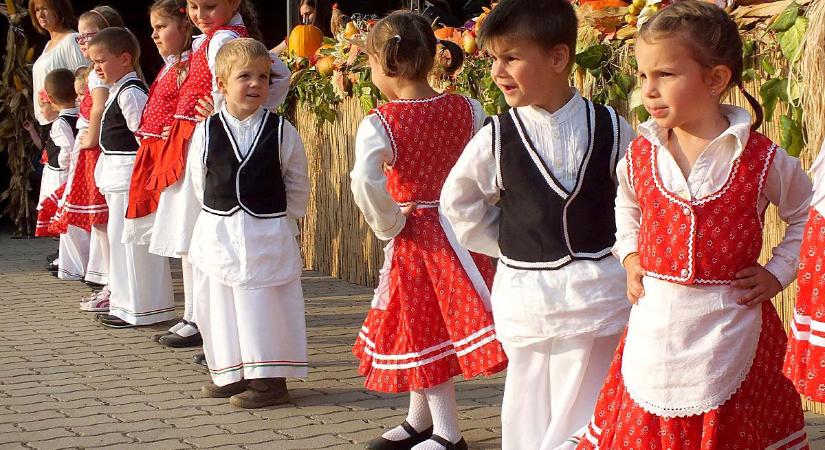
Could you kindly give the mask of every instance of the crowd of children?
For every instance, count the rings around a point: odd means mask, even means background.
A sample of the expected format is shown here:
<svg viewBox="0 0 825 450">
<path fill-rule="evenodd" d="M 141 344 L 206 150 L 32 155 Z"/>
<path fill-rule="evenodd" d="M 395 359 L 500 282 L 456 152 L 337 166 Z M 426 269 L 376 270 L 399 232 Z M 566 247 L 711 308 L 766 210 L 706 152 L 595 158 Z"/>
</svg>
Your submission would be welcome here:
<svg viewBox="0 0 825 450">
<path fill-rule="evenodd" d="M 585 99 L 569 84 L 579 26 L 574 9 L 566 0 L 502 0 L 479 29 L 479 42 L 493 60 L 491 75 L 511 109 L 488 118 L 478 102 L 460 95 L 436 92 L 427 82 L 439 44 L 450 54 L 448 74 L 462 66 L 463 51 L 452 42 L 438 42 L 423 15 L 395 11 L 372 26 L 365 45 L 373 82 L 388 101 L 371 112 L 358 127 L 351 184 L 355 201 L 378 238 L 388 242 L 372 304 L 353 348 L 369 390 L 410 394 L 405 421 L 365 444 L 371 449 L 466 450 L 460 428 L 453 379 L 507 371 L 502 408 L 503 449 L 808 449 L 799 394 L 825 401 L 825 150 L 814 161 L 812 183 L 797 161 L 756 130 L 763 120 L 760 106 L 742 87 L 742 42 L 735 23 L 721 8 L 696 0 L 679 1 L 656 14 L 640 28 L 634 45 L 644 106 L 653 117 L 635 130 L 611 108 Z M 201 345 L 212 380 L 201 388 L 204 396 L 226 398 L 236 407 L 256 408 L 289 402 L 286 378 L 306 377 L 308 368 L 298 221 L 305 213 L 310 188 L 306 157 L 297 129 L 274 112 L 286 96 L 290 71 L 260 41 L 253 9 L 246 0 L 155 0 L 150 10 L 152 37 L 166 64 L 149 87 L 141 79 L 138 42 L 112 7 L 100 6 L 80 15 L 78 43 L 93 65 L 76 73 L 61 68 L 46 75 L 40 113 L 53 123 L 42 139 L 44 169 L 36 234 L 60 237 L 59 255 L 50 264 L 60 279 L 81 280 L 102 288 L 80 303 L 105 327 L 123 328 L 171 321 L 175 314 L 168 257 L 182 259 L 185 306 L 183 319 L 153 339 L 172 347 Z M 788 227 L 767 264 L 759 265 L 765 209 L 773 203 Z M 770 300 L 798 276 L 800 288 L 789 342 Z M 757 116 L 721 101 L 732 88 L 741 90 Z"/>
</svg>

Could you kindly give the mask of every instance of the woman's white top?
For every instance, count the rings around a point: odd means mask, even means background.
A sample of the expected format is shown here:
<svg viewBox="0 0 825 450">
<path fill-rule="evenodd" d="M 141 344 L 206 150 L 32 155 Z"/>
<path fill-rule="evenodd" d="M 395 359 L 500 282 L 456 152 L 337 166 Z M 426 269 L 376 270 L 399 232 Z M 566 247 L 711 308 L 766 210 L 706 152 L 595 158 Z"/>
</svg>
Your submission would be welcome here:
<svg viewBox="0 0 825 450">
<path fill-rule="evenodd" d="M 38 93 L 43 89 L 46 76 L 53 70 L 61 68 L 65 68 L 75 72 L 77 68 L 86 66 L 90 63 L 83 55 L 76 40 L 77 33 L 72 33 L 67 35 L 59 42 L 50 49 L 43 52 L 34 63 L 32 72 L 33 82 L 33 93 L 32 93 L 35 117 L 40 125 L 44 125 L 50 122 L 41 115 L 38 105 Z"/>
<path fill-rule="evenodd" d="M 811 167 L 810 171 L 813 181 L 813 194 L 811 206 L 815 208 L 820 215 L 825 216 L 825 143 L 824 141 L 817 157 Z"/>
</svg>

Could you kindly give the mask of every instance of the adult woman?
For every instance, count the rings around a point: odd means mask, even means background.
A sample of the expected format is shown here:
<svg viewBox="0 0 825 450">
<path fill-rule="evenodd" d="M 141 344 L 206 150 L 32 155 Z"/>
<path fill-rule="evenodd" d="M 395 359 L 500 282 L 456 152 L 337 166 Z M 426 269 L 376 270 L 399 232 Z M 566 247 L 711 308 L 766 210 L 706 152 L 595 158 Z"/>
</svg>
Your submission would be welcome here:
<svg viewBox="0 0 825 450">
<path fill-rule="evenodd" d="M 32 0 L 29 4 L 29 12 L 35 29 L 42 34 L 48 34 L 50 38 L 43 52 L 34 63 L 33 70 L 33 101 L 36 105 L 38 92 L 43 88 L 45 78 L 53 69 L 64 68 L 74 71 L 79 67 L 86 66 L 88 62 L 81 52 L 77 40 L 85 38 L 76 34 L 77 19 L 69 0 Z M 41 125 L 45 125 L 49 122 L 42 116 L 38 108 L 34 108 L 35 116 Z"/>
<path fill-rule="evenodd" d="M 299 3 L 299 9 L 300 23 L 305 24 L 313 25 L 319 28 L 325 36 L 331 36 L 330 27 L 331 8 L 326 0 L 301 0 Z M 276 46 L 271 51 L 279 55 L 287 49 L 289 36 Z"/>
</svg>

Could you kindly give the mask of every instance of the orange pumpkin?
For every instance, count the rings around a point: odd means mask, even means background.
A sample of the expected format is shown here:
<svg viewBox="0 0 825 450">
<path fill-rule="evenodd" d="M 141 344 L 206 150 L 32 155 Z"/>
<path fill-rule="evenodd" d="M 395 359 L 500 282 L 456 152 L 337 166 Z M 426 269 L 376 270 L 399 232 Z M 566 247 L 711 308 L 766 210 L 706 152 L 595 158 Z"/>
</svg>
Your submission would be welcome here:
<svg viewBox="0 0 825 450">
<path fill-rule="evenodd" d="M 290 53 L 304 58 L 308 58 L 314 55 L 316 51 L 320 48 L 323 40 L 323 35 L 320 29 L 312 25 L 299 25 L 294 28 L 290 34 L 288 42 L 288 46 Z"/>
<path fill-rule="evenodd" d="M 621 0 L 584 0 L 579 2 L 582 5 L 587 4 L 591 6 L 594 10 L 598 10 L 611 7 L 625 7 L 629 3 Z"/>
<path fill-rule="evenodd" d="M 444 27 L 434 31 L 436 38 L 444 40 L 450 39 L 455 31 L 455 27 Z"/>
</svg>

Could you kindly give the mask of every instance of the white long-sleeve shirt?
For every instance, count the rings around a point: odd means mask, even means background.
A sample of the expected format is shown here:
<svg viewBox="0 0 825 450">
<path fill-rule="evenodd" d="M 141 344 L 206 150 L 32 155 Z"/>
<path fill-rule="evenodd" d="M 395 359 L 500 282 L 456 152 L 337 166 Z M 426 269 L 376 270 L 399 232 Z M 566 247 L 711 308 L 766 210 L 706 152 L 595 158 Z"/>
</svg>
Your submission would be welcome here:
<svg viewBox="0 0 825 450">
<path fill-rule="evenodd" d="M 285 63 L 276 55 L 270 52 L 272 76 L 267 100 L 264 104 L 265 108 L 275 110 L 282 104 L 286 97 L 289 87 L 289 81 L 291 73 Z M 208 66 L 212 74 L 212 95 L 214 102 L 214 110 L 219 111 L 223 105 L 224 97 L 217 87 L 216 58 L 219 50 L 226 43 L 241 36 L 230 30 L 219 30 L 214 33 L 207 49 L 207 56 Z M 197 50 L 206 40 L 207 35 L 203 34 L 193 38 L 192 51 Z M 225 26 L 244 26 L 243 20 L 239 14 L 235 14 Z"/>
<path fill-rule="evenodd" d="M 811 204 L 812 207 L 816 208 L 819 214 L 825 216 L 825 143 L 824 141 L 818 155 L 811 167 L 810 171 L 813 181 L 813 194 Z"/>
<path fill-rule="evenodd" d="M 57 120 L 53 122 L 50 132 L 50 136 L 53 142 L 60 148 L 58 156 L 58 163 L 60 168 L 64 170 L 69 169 L 71 160 L 72 151 L 75 141 L 75 130 L 66 122 L 62 120 Z M 60 111 L 59 116 L 78 116 L 78 108 L 71 108 Z"/>
<path fill-rule="evenodd" d="M 43 89 L 46 76 L 52 71 L 61 68 L 65 68 L 74 72 L 80 67 L 88 66 L 89 60 L 83 55 L 77 42 L 76 41 L 77 33 L 69 33 L 61 41 L 57 43 L 50 49 L 43 52 L 34 63 L 32 70 L 33 92 L 33 104 L 37 106 L 39 92 Z M 41 114 L 40 109 L 35 106 L 34 111 L 35 117 L 42 126 L 49 123 Z"/>
<path fill-rule="evenodd" d="M 103 194 L 112 193 L 124 193 L 128 192 L 132 172 L 136 155 L 108 155 L 102 153 L 95 168 L 95 183 Z M 129 80 L 140 80 L 135 72 L 129 72 L 110 87 L 106 107 L 117 101 L 127 125 L 128 129 L 134 133 L 139 128 L 140 122 L 148 96 L 143 90 L 136 88 L 126 88 L 118 95 L 121 86 Z M 116 152 L 119 149 L 107 149 Z"/>
<path fill-rule="evenodd" d="M 369 114 L 359 125 L 355 140 L 355 164 L 350 174 L 352 191 L 356 203 L 362 212 L 367 223 L 380 240 L 389 240 L 396 236 L 404 227 L 406 220 L 399 206 L 387 191 L 387 178 L 384 168 L 392 163 L 394 156 L 392 142 L 380 118 L 375 114 Z M 473 116 L 473 133 L 477 132 L 483 124 L 486 117 L 482 107 L 476 100 L 470 99 Z"/>
<path fill-rule="evenodd" d="M 299 277 L 302 269 L 300 249 L 296 239 L 298 232 L 296 220 L 305 215 L 309 194 L 309 184 L 307 160 L 298 131 L 288 122 L 284 120 L 280 146 L 280 166 L 286 192 L 287 206 L 287 217 L 259 219 L 241 210 L 229 216 L 222 216 L 202 211 L 197 216 L 189 252 L 190 262 L 202 271 L 226 285 L 248 289 L 282 285 Z M 206 128 L 203 121 L 197 125 L 190 144 L 187 165 L 196 198 L 202 206 L 206 173 L 205 158 Z M 263 120 L 265 110 L 261 109 L 243 120 L 236 119 L 224 107 L 221 111 L 229 131 L 237 142 L 238 150 L 243 157 L 248 154 Z"/>
<path fill-rule="evenodd" d="M 515 346 L 527 345 L 553 338 L 588 333 L 607 335 L 618 333 L 626 324 L 629 305 L 625 298 L 625 272 L 616 260 L 608 258 L 597 261 L 577 261 L 556 270 L 518 270 L 499 263 L 492 291 L 493 311 L 499 340 Z M 499 199 L 500 188 L 497 182 L 497 164 L 494 157 L 491 126 L 485 126 L 470 142 L 448 177 L 441 194 L 441 207 L 453 227 L 460 244 L 470 250 L 495 257 L 499 257 L 498 230 L 500 211 L 496 205 Z M 527 134 L 542 159 L 563 186 L 571 191 L 575 186 L 581 162 L 587 151 L 589 138 L 584 101 L 576 90 L 570 101 L 553 114 L 533 106 L 517 108 Z M 627 122 L 620 118 L 620 156 L 624 155 L 625 150 L 636 134 Z"/>
</svg>

